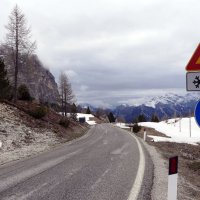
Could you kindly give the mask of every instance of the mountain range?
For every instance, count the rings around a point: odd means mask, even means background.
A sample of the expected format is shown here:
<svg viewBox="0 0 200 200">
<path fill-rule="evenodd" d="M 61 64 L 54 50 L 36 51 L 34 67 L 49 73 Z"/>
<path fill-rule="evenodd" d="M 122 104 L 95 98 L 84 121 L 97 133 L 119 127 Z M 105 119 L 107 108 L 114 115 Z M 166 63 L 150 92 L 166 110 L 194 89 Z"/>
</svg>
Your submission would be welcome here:
<svg viewBox="0 0 200 200">
<path fill-rule="evenodd" d="M 182 117 L 186 116 L 193 115 L 194 110 L 197 103 L 200 98 L 200 94 L 198 93 L 187 93 L 183 95 L 178 95 L 173 93 L 169 93 L 162 96 L 154 97 L 148 100 L 140 105 L 130 105 L 124 104 L 120 105 L 113 109 L 113 112 L 115 116 L 119 116 L 124 118 L 126 122 L 131 122 L 141 114 L 145 115 L 147 121 L 150 121 L 153 114 L 156 114 L 159 118 L 160 120 L 164 119 L 178 116 Z"/>
<path fill-rule="evenodd" d="M 135 104 L 131 105 L 127 104 L 123 104 L 116 106 L 113 108 L 103 109 L 108 112 L 112 111 L 116 118 L 117 117 L 123 118 L 127 122 L 133 122 L 133 120 L 137 118 L 140 114 L 144 115 L 147 121 L 150 121 L 153 114 L 156 114 L 160 120 L 161 120 L 178 116 L 183 117 L 191 115 L 193 115 L 195 107 L 197 103 L 200 99 L 200 93 L 196 92 L 190 92 L 192 93 L 177 94 L 173 93 L 169 93 L 161 96 L 151 97 L 147 97 L 140 103 Z M 84 104 L 80 105 L 83 107 L 87 107 L 89 106 L 91 111 L 96 112 L 97 108 L 87 103 L 88 104 Z"/>
</svg>

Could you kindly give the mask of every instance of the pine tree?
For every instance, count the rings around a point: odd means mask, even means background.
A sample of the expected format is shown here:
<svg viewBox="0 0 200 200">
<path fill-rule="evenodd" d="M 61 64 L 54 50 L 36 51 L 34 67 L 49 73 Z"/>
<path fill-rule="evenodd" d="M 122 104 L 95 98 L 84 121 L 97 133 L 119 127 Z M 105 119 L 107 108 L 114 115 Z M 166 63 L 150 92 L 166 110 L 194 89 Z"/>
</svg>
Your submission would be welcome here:
<svg viewBox="0 0 200 200">
<path fill-rule="evenodd" d="M 86 112 L 86 114 L 91 114 L 91 112 L 89 107 L 88 105 Z"/>
<path fill-rule="evenodd" d="M 138 120 L 136 121 L 141 122 L 146 122 L 146 117 L 142 114 L 141 113 L 138 117 Z"/>
<path fill-rule="evenodd" d="M 18 99 L 20 100 L 31 101 L 32 99 L 32 98 L 26 85 L 23 84 L 19 86 L 18 89 Z"/>
<path fill-rule="evenodd" d="M 137 133 L 141 130 L 141 126 L 140 126 L 136 123 L 135 123 L 132 128 L 133 128 L 133 132 L 136 133 Z"/>
<path fill-rule="evenodd" d="M 159 122 L 159 119 L 156 114 L 153 114 L 151 120 L 151 122 Z"/>
<path fill-rule="evenodd" d="M 6 37 L 6 44 L 11 50 L 12 48 L 12 55 L 14 67 L 14 101 L 16 104 L 17 98 L 18 78 L 18 73 L 20 62 L 20 56 L 23 54 L 28 56 L 29 55 L 34 51 L 36 47 L 36 43 L 30 41 L 31 35 L 31 33 L 30 28 L 27 27 L 26 22 L 25 16 L 21 11 L 17 5 L 16 5 L 10 15 L 8 25 L 6 26 L 7 32 L 8 30 Z"/>
<path fill-rule="evenodd" d="M 77 119 L 77 106 L 73 103 L 71 106 L 71 117 L 75 122 Z"/>
<path fill-rule="evenodd" d="M 111 123 L 115 122 L 116 119 L 115 118 L 112 112 L 111 111 L 108 115 L 109 122 Z"/>
<path fill-rule="evenodd" d="M 10 98 L 10 92 L 11 88 L 7 77 L 7 71 L 6 71 L 4 62 L 2 58 L 0 58 L 0 99 L 6 99 Z"/>
</svg>

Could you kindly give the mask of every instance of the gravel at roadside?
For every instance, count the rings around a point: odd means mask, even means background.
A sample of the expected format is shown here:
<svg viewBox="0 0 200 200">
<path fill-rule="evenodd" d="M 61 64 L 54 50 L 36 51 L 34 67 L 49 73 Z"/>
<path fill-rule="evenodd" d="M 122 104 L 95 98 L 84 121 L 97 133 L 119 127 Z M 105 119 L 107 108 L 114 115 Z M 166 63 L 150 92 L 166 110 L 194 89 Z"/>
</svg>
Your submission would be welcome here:
<svg viewBox="0 0 200 200">
<path fill-rule="evenodd" d="M 152 200 L 167 200 L 168 184 L 168 161 L 163 158 L 163 157 L 159 151 L 157 151 L 156 147 L 152 146 L 141 140 L 144 145 L 150 154 L 152 160 L 154 164 L 154 177 L 152 191 L 151 196 Z M 188 183 L 179 173 L 178 178 L 178 200 L 191 200 L 191 199 L 195 200 L 197 198 L 191 198 L 191 195 L 188 195 L 188 192 L 185 187 Z"/>
<path fill-rule="evenodd" d="M 167 189 L 168 177 L 167 164 L 166 162 L 157 151 L 154 147 L 149 145 L 146 143 L 142 141 L 142 142 L 150 154 L 151 157 L 154 164 L 154 176 L 152 192 L 152 200 L 166 200 L 167 198 Z"/>
<path fill-rule="evenodd" d="M 42 129 L 27 127 L 29 126 L 25 125 L 18 115 L 19 111 L 18 109 L 5 104 L 0 103 L 0 155 L 1 153 L 0 160 L 0 164 L 5 163 L 32 155 L 36 154 L 43 151 L 50 149 L 50 147 L 56 145 L 58 142 L 56 135 L 51 131 L 44 128 Z"/>
</svg>

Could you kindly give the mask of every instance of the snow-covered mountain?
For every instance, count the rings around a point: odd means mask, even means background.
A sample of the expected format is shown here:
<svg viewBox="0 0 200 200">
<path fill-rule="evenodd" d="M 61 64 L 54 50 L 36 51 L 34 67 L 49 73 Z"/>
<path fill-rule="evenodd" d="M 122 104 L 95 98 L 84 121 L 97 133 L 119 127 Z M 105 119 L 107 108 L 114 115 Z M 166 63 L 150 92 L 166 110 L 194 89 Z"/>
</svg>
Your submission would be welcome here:
<svg viewBox="0 0 200 200">
<path fill-rule="evenodd" d="M 143 101 L 144 102 L 139 105 L 120 105 L 116 107 L 113 111 L 116 116 L 122 116 L 128 122 L 132 122 L 139 114 L 143 114 L 146 116 L 147 120 L 150 120 L 152 115 L 155 113 L 160 119 L 174 117 L 175 115 L 178 116 L 187 116 L 191 113 L 193 113 L 197 102 L 200 98 L 200 93 L 187 93 L 183 95 L 173 94 L 175 93 L 170 93 L 165 95 L 151 98 L 152 99 L 147 99 Z"/>
</svg>

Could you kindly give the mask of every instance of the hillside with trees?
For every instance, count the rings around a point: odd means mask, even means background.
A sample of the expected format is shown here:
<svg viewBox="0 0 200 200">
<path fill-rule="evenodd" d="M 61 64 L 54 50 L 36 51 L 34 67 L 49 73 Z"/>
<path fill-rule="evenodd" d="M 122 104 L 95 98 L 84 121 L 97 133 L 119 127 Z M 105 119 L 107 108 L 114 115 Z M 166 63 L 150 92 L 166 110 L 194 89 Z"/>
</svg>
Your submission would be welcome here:
<svg viewBox="0 0 200 200">
<path fill-rule="evenodd" d="M 0 46 L 0 56 L 4 61 L 5 67 L 7 71 L 7 76 L 12 87 L 12 93 L 13 101 L 16 102 L 18 98 L 17 93 L 18 89 L 21 85 L 25 85 L 28 89 L 30 93 L 31 97 L 39 102 L 43 103 L 47 102 L 51 104 L 56 104 L 59 98 L 58 87 L 54 77 L 47 68 L 45 68 L 35 52 L 36 48 L 36 42 L 31 40 L 31 29 L 27 25 L 25 16 L 22 12 L 16 4 L 9 17 L 8 23 L 6 26 L 7 33 L 6 35 L 6 39 Z"/>
</svg>

